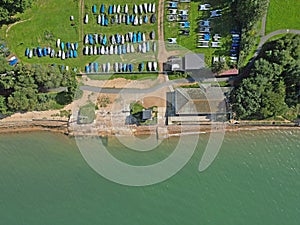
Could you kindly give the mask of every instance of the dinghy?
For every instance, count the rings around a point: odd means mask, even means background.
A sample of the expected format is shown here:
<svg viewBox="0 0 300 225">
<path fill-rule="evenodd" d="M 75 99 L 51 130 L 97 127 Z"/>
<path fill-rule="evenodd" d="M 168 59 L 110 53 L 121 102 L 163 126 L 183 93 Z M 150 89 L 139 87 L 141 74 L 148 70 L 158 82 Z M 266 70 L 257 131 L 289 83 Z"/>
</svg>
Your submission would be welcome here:
<svg viewBox="0 0 300 225">
<path fill-rule="evenodd" d="M 122 54 L 122 50 L 121 45 L 118 45 L 118 55 L 121 55 Z"/>
<path fill-rule="evenodd" d="M 149 40 L 146 44 L 146 52 L 149 52 L 150 50 L 150 44 Z"/>
<path fill-rule="evenodd" d="M 142 45 L 142 53 L 146 53 L 147 51 L 146 47 L 146 43 L 144 42 Z"/>
<path fill-rule="evenodd" d="M 133 24 L 133 25 L 137 26 L 135 25 L 138 25 L 138 16 L 135 16 L 135 18 Z"/>
<path fill-rule="evenodd" d="M 129 53 L 130 53 L 130 45 L 128 43 L 126 46 L 126 52 Z"/>
<path fill-rule="evenodd" d="M 98 41 L 99 44 L 102 44 L 103 40 L 103 35 L 101 34 L 99 34 L 98 37 L 99 40 Z"/>
<path fill-rule="evenodd" d="M 128 33 L 129 39 L 130 40 L 128 41 L 133 42 L 133 33 L 131 32 Z"/>
<path fill-rule="evenodd" d="M 153 62 L 153 70 L 156 71 L 157 71 L 157 64 L 158 66 L 157 62 Z"/>
<path fill-rule="evenodd" d="M 152 69 L 152 62 L 148 62 L 147 65 L 148 71 L 151 71 Z"/>
<path fill-rule="evenodd" d="M 118 72 L 119 68 L 119 67 L 118 63 L 114 63 L 114 71 L 117 72 Z"/>
<path fill-rule="evenodd" d="M 109 74 L 110 70 L 110 65 L 109 61 L 106 65 L 106 70 Z"/>
<path fill-rule="evenodd" d="M 57 39 L 56 46 L 59 47 L 61 42 L 61 40 L 59 39 Z"/>
<path fill-rule="evenodd" d="M 143 62 L 139 64 L 139 70 L 140 72 L 144 70 L 144 63 Z"/>
<path fill-rule="evenodd" d="M 97 23 L 100 24 L 101 24 L 101 15 L 99 14 L 97 19 Z"/>
<path fill-rule="evenodd" d="M 98 44 L 98 34 L 94 34 L 95 45 L 96 44 Z"/>
<path fill-rule="evenodd" d="M 156 21 L 156 15 L 154 14 L 152 14 L 150 18 L 150 22 L 153 23 L 157 22 Z"/>
<path fill-rule="evenodd" d="M 127 14 L 128 12 L 128 7 L 127 3 L 124 7 L 124 13 Z"/>
<path fill-rule="evenodd" d="M 152 11 L 150 12 L 155 13 L 156 11 L 155 5 L 156 6 L 154 2 L 152 6 Z"/>
<path fill-rule="evenodd" d="M 116 12 L 119 14 L 121 10 L 121 6 L 119 5 L 118 4 Z"/>
<path fill-rule="evenodd" d="M 147 14 L 148 12 L 148 7 L 147 3 L 144 3 L 143 5 L 144 13 Z"/>
<path fill-rule="evenodd" d="M 131 46 L 130 52 L 133 53 L 135 52 L 134 45 L 132 43 L 131 45 L 130 48 Z"/>
<path fill-rule="evenodd" d="M 122 72 L 123 64 L 124 63 L 119 63 L 119 72 Z"/>
<path fill-rule="evenodd" d="M 88 14 L 86 14 L 84 18 L 84 23 L 87 24 L 89 20 Z"/>
<path fill-rule="evenodd" d="M 114 48 L 112 44 L 109 49 L 109 54 L 112 55 L 114 54 Z"/>
<path fill-rule="evenodd" d="M 118 53 L 118 48 L 116 44 L 114 47 L 114 54 L 117 55 Z"/>
<path fill-rule="evenodd" d="M 136 4 L 134 4 L 133 9 L 134 14 L 137 14 L 138 12 L 138 8 Z"/>
<path fill-rule="evenodd" d="M 29 50 L 28 57 L 30 60 L 33 56 L 33 51 L 31 50 Z M 53 55 L 54 57 L 54 54 Z"/>
<path fill-rule="evenodd" d="M 105 7 L 103 3 L 100 8 L 100 12 L 103 14 L 105 11 Z"/>
<path fill-rule="evenodd" d="M 142 14 L 143 12 L 143 5 L 141 3 L 139 6 L 139 14 Z"/>
<path fill-rule="evenodd" d="M 142 25 L 143 23 L 143 16 L 140 16 L 139 21 L 139 25 Z"/>
<path fill-rule="evenodd" d="M 94 47 L 93 54 L 96 55 L 97 55 L 97 46 L 95 45 Z"/>
<path fill-rule="evenodd" d="M 106 64 L 102 64 L 102 72 L 106 72 Z"/>
<path fill-rule="evenodd" d="M 66 56 L 64 51 L 62 51 L 61 58 L 63 60 L 65 60 Z"/>
<path fill-rule="evenodd" d="M 155 32 L 154 29 L 151 33 L 150 31 L 150 39 L 153 40 L 155 39 Z"/>
<path fill-rule="evenodd" d="M 103 46 L 101 46 L 101 49 L 100 54 L 103 55 L 105 54 L 105 47 Z"/>
<path fill-rule="evenodd" d="M 156 52 L 157 47 L 156 46 L 156 42 L 153 42 L 153 44 L 152 48 L 153 52 Z"/>
<path fill-rule="evenodd" d="M 144 17 L 144 23 L 148 23 L 148 16 L 146 14 Z"/>
<path fill-rule="evenodd" d="M 152 4 L 150 2 L 148 5 L 148 12 L 152 12 Z"/>
<path fill-rule="evenodd" d="M 142 35 L 142 41 L 145 42 L 146 41 L 146 37 L 144 32 Z"/>
<path fill-rule="evenodd" d="M 126 46 L 124 45 L 122 45 L 122 53 L 125 54 L 126 54 Z"/>
</svg>

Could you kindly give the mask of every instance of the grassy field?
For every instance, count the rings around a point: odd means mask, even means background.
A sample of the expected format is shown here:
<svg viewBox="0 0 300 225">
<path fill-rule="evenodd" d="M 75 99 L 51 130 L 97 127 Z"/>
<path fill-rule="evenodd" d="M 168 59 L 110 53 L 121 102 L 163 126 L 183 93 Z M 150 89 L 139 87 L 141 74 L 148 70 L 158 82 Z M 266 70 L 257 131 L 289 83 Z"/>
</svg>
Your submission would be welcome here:
<svg viewBox="0 0 300 225">
<path fill-rule="evenodd" d="M 189 21 L 191 26 L 190 31 L 190 37 L 184 36 L 178 36 L 179 27 L 177 22 L 167 22 L 167 8 L 165 15 L 165 40 L 174 37 L 178 37 L 177 40 L 178 46 L 174 45 L 167 45 L 167 50 L 188 49 L 197 53 L 204 53 L 206 57 L 205 58 L 207 64 L 211 66 L 211 60 L 213 55 L 228 55 L 230 46 L 231 45 L 226 43 L 230 41 L 230 31 L 235 28 L 235 24 L 234 19 L 231 15 L 229 5 L 231 1 L 229 0 L 212 0 L 208 2 L 212 5 L 212 9 L 222 9 L 222 16 L 218 18 L 211 19 L 211 26 L 212 30 L 211 35 L 220 34 L 222 37 L 221 41 L 223 44 L 221 48 L 197 48 L 197 34 L 198 24 L 199 20 L 204 20 L 210 17 L 210 11 L 198 11 L 198 5 L 205 2 L 193 1 L 190 3 L 183 3 L 179 4 L 179 9 L 189 9 Z"/>
<path fill-rule="evenodd" d="M 70 59 L 63 61 L 59 59 L 46 57 L 28 59 L 24 54 L 26 47 L 33 48 L 38 46 L 43 47 L 50 46 L 55 48 L 56 39 L 59 38 L 65 42 L 75 42 L 79 40 L 79 29 L 80 25 L 79 21 L 79 5 L 77 1 L 67 0 L 68 1 L 50 0 L 48 1 L 38 0 L 32 9 L 26 12 L 20 17 L 21 21 L 29 19 L 28 21 L 17 24 L 11 27 L 10 32 L 9 30 L 7 40 L 9 48 L 24 62 L 38 63 L 53 64 L 51 63 L 70 65 L 68 66 L 76 67 L 81 64 L 81 58 L 74 59 Z M 72 26 L 69 18 L 72 14 L 76 19 L 76 25 Z"/>
<path fill-rule="evenodd" d="M 85 64 L 96 61 L 100 63 L 113 62 L 128 62 L 154 60 L 156 56 L 153 54 L 135 54 L 123 56 L 83 56 L 82 52 L 84 35 L 88 33 L 103 33 L 109 35 L 117 33 L 124 34 L 130 31 L 140 31 L 146 33 L 146 38 L 149 39 L 149 33 L 153 30 L 157 31 L 157 23 L 153 24 L 144 24 L 140 26 L 111 24 L 107 27 L 101 26 L 97 24 L 97 15 L 92 15 L 92 6 L 96 3 L 98 13 L 101 3 L 104 3 L 107 11 L 109 4 L 119 4 L 123 5 L 128 3 L 129 7 L 129 13 L 132 13 L 132 8 L 133 4 L 131 1 L 125 2 L 121 0 L 99 2 L 94 0 L 84 0 L 83 13 L 81 13 L 80 0 L 66 0 L 62 1 L 58 0 L 37 0 L 33 8 L 20 15 L 20 21 L 29 20 L 12 26 L 8 33 L 7 42 L 12 52 L 16 54 L 23 62 L 33 63 L 56 64 L 62 64 L 70 66 L 72 68 L 78 68 L 83 71 Z M 48 57 L 34 57 L 30 60 L 24 55 L 26 47 L 33 48 L 38 46 L 43 47 L 51 46 L 58 50 L 55 45 L 58 38 L 65 42 L 79 42 L 78 58 L 67 59 L 63 60 L 55 58 L 51 59 Z M 158 0 L 136 0 L 136 4 L 147 2 L 150 3 L 156 2 L 156 10 L 158 6 Z M 83 24 L 83 17 L 87 12 L 89 15 L 89 24 Z M 70 16 L 73 15 L 75 19 L 75 25 L 71 26 Z M 5 36 L 6 25 L 1 30 L 0 35 Z M 148 17 L 152 14 L 148 13 Z"/>
<path fill-rule="evenodd" d="M 298 0 L 270 0 L 270 3 L 268 11 L 266 28 L 266 32 L 267 34 L 273 31 L 275 31 L 281 29 L 300 29 L 300 12 L 299 14 L 300 6 L 300 1 Z"/>
</svg>

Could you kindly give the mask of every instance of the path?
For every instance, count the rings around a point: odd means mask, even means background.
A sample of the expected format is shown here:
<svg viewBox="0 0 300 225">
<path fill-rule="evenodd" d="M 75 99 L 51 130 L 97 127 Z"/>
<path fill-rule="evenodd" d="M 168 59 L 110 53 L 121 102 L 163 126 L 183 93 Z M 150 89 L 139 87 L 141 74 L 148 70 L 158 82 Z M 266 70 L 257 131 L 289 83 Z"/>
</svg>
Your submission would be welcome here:
<svg viewBox="0 0 300 225">
<path fill-rule="evenodd" d="M 15 23 L 9 25 L 6 30 L 6 37 L 8 37 L 8 33 L 12 27 L 18 24 L 31 20 L 31 18 L 24 20 L 15 22 Z"/>
<path fill-rule="evenodd" d="M 280 30 L 277 30 L 270 33 L 269 34 L 262 37 L 258 46 L 252 58 L 249 63 L 248 62 L 247 68 L 251 68 L 259 54 L 262 49 L 262 46 L 271 38 L 277 35 L 290 33 L 295 34 L 299 34 L 300 36 L 300 30 L 290 29 L 284 29 Z"/>
</svg>

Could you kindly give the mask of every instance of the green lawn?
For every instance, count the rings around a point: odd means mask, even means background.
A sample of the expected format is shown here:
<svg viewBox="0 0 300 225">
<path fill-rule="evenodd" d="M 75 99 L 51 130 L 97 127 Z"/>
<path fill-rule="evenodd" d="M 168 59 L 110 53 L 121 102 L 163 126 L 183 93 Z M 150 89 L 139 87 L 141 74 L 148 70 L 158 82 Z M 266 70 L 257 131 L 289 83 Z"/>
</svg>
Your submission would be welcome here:
<svg viewBox="0 0 300 225">
<path fill-rule="evenodd" d="M 29 10 L 19 16 L 21 20 L 31 19 L 30 20 L 13 26 L 10 30 L 8 34 L 7 42 L 12 52 L 16 54 L 23 62 L 33 63 L 58 64 L 63 64 L 72 67 L 76 67 L 83 71 L 85 64 L 96 61 L 100 63 L 115 62 L 115 61 L 136 63 L 142 61 L 155 61 L 156 54 L 130 54 L 119 56 L 83 56 L 82 52 L 84 35 L 88 33 L 104 33 L 108 36 L 115 33 L 124 34 L 130 31 L 140 31 L 146 33 L 146 38 L 149 39 L 149 33 L 153 30 L 157 31 L 157 23 L 153 24 L 144 24 L 140 26 L 127 25 L 123 24 L 109 24 L 108 28 L 97 24 L 97 15 L 92 15 L 92 8 L 93 4 L 97 4 L 97 12 L 99 12 L 100 5 L 104 2 L 106 13 L 109 4 L 123 4 L 128 3 L 121 0 L 96 2 L 95 0 L 84 0 L 84 11 L 82 16 L 79 0 L 36 0 L 36 4 Z M 45 57 L 40 58 L 36 57 L 29 59 L 24 55 L 26 47 L 33 48 L 38 46 L 43 47 L 51 46 L 58 50 L 55 45 L 58 38 L 65 42 L 79 42 L 78 59 L 67 59 L 63 61 L 61 59 Z M 135 0 L 136 4 L 147 2 L 151 3 L 156 2 L 156 10 L 158 7 L 158 0 Z M 89 24 L 83 24 L 83 17 L 87 12 L 89 15 Z M 75 18 L 75 26 L 71 26 L 70 16 L 73 15 Z M 5 36 L 6 25 L 1 30 L 0 35 Z M 133 3 L 129 3 L 129 12 L 132 13 Z M 152 14 L 148 12 L 148 17 Z"/>
<path fill-rule="evenodd" d="M 228 55 L 230 46 L 229 42 L 230 40 L 230 31 L 236 27 L 234 20 L 235 19 L 231 16 L 231 12 L 229 6 L 232 0 L 213 0 L 208 2 L 212 5 L 212 9 L 222 9 L 222 16 L 218 18 L 211 19 L 211 26 L 212 30 L 211 34 L 213 35 L 217 33 L 223 37 L 220 41 L 224 43 L 221 48 L 197 48 L 197 34 L 198 24 L 199 20 L 204 20 L 210 17 L 210 11 L 198 11 L 198 5 L 204 3 L 199 1 L 193 1 L 190 3 L 179 3 L 179 9 L 189 9 L 189 21 L 191 26 L 190 31 L 190 36 L 178 36 L 179 26 L 177 22 L 167 22 L 167 8 L 165 15 L 165 31 L 164 29 L 165 36 L 165 40 L 172 37 L 177 37 L 177 41 L 178 45 L 167 45 L 167 49 L 170 50 L 187 49 L 197 53 L 204 53 L 207 65 L 211 65 L 211 60 L 213 55 Z"/>
<path fill-rule="evenodd" d="M 80 106 L 79 115 L 79 121 L 77 121 L 81 124 L 88 124 L 92 123 L 95 119 L 95 105 L 93 103 L 89 103 L 85 105 L 81 107 Z"/>
<path fill-rule="evenodd" d="M 268 11 L 266 29 L 266 33 L 268 33 L 281 29 L 300 29 L 300 12 L 299 14 L 300 6 L 300 1 L 298 0 L 270 0 L 270 3 Z"/>
<path fill-rule="evenodd" d="M 78 30 L 80 26 L 79 19 L 79 5 L 77 1 L 67 0 L 63 1 L 57 0 L 50 0 L 46 1 L 38 0 L 35 5 L 23 15 L 19 18 L 22 20 L 30 19 L 30 20 L 13 26 L 9 31 L 7 41 L 11 51 L 17 55 L 24 62 L 53 64 L 51 63 L 70 65 L 68 66 L 76 67 L 81 64 L 81 58 L 74 59 L 70 59 L 63 61 L 57 58 L 51 59 L 48 57 L 43 57 L 41 58 L 35 57 L 29 60 L 24 54 L 26 47 L 33 48 L 38 46 L 43 47 L 50 46 L 55 48 L 57 38 L 59 38 L 65 42 L 74 42 L 79 41 L 79 32 Z M 72 27 L 69 18 L 72 14 L 75 18 L 76 25 Z"/>
</svg>

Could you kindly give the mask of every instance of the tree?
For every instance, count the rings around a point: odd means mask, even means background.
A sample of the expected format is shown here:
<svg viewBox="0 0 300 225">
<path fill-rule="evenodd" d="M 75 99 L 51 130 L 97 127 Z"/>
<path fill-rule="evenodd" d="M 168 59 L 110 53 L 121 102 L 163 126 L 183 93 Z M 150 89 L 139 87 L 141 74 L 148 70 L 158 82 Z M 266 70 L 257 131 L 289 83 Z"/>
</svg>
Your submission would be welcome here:
<svg viewBox="0 0 300 225">
<path fill-rule="evenodd" d="M 3 115 L 7 114 L 7 108 L 6 101 L 5 97 L 4 97 L 0 95 L 0 114 L 4 114 Z"/>
<path fill-rule="evenodd" d="M 33 0 L 1 0 L 0 5 L 0 24 L 9 22 L 11 19 L 11 17 L 17 13 L 23 13 L 27 8 L 31 7 L 32 1 Z"/>
</svg>

